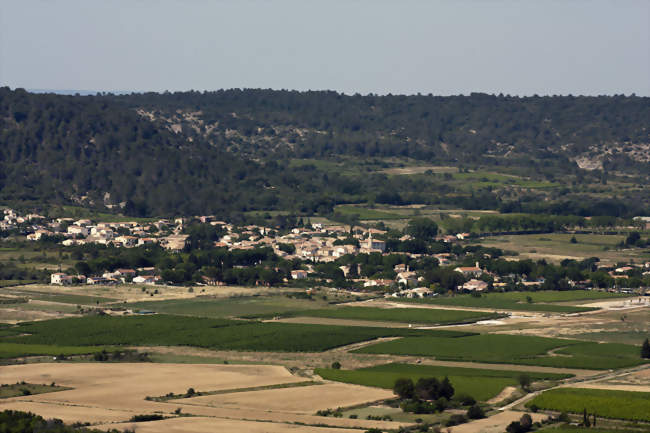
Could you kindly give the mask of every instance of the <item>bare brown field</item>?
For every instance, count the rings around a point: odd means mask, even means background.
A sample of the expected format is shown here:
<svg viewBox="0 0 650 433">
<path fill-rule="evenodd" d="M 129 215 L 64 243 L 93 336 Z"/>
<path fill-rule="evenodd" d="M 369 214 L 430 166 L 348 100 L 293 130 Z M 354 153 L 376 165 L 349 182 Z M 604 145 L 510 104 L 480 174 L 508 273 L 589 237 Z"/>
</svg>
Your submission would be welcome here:
<svg viewBox="0 0 650 433">
<path fill-rule="evenodd" d="M 183 414 L 212 418 L 196 427 L 179 422 L 178 431 L 205 431 L 203 425 L 222 432 L 238 424 L 227 424 L 234 420 L 260 422 L 264 426 L 255 426 L 243 431 L 292 431 L 290 426 L 295 423 L 306 425 L 326 424 L 341 428 L 398 428 L 399 424 L 389 422 L 318 417 L 313 414 L 316 410 L 325 409 L 334 401 L 358 404 L 390 397 L 390 392 L 374 388 L 340 384 L 307 386 L 298 388 L 257 391 L 244 391 L 245 388 L 302 382 L 304 377 L 293 375 L 284 367 L 269 365 L 242 365 L 121 363 L 109 364 L 87 363 L 53 363 L 6 366 L 0 370 L 0 383 L 12 383 L 23 381 L 34 383 L 54 383 L 73 388 L 55 393 L 10 398 L 0 401 L 0 410 L 10 409 L 29 411 L 48 417 L 56 417 L 68 422 L 89 422 L 94 424 L 125 423 L 134 415 L 159 413 L 169 417 L 178 416 L 174 413 L 179 407 Z M 222 407 L 203 405 L 200 397 L 159 402 L 145 400 L 146 396 L 161 396 L 171 392 L 178 394 L 184 394 L 190 387 L 198 391 L 239 390 L 243 391 L 204 397 L 217 400 L 224 398 Z M 241 405 L 227 403 L 233 399 L 242 401 Z M 191 424 L 194 417 L 182 418 Z M 159 424 L 152 423 L 152 429 L 160 428 Z M 227 420 L 223 430 L 220 423 Z M 303 430 L 307 432 L 324 430 Z"/>
<path fill-rule="evenodd" d="M 586 388 L 605 389 L 627 391 L 650 392 L 650 366 L 645 366 L 638 370 L 619 374 L 609 375 L 604 379 L 599 379 L 575 385 L 579 387 Z"/>
<path fill-rule="evenodd" d="M 54 312 L 39 311 L 33 310 L 27 310 L 19 308 L 0 308 L 0 315 L 3 323 L 10 323 L 12 324 L 25 321 L 45 320 L 61 318 L 67 315 Z"/>
<path fill-rule="evenodd" d="M 204 417 L 192 417 L 190 418 L 177 418 L 160 421 L 133 423 L 111 424 L 102 425 L 95 427 L 101 429 L 133 429 L 140 433 L 215 433 L 217 427 L 219 433 L 300 433 L 351 433 L 351 429 L 343 428 L 321 427 L 274 423 L 212 418 Z"/>
<path fill-rule="evenodd" d="M 193 298 L 199 295 L 206 295 L 224 298 L 234 296 L 251 296 L 257 294 L 275 294 L 282 293 L 286 290 L 275 288 L 271 289 L 263 287 L 217 286 L 204 286 L 200 288 L 196 288 L 190 293 L 188 287 L 180 286 L 165 286 L 159 285 L 151 286 L 136 284 L 125 284 L 114 286 L 88 285 L 74 286 L 63 286 L 53 285 L 31 284 L 32 285 L 16 286 L 10 289 L 25 292 L 44 292 L 63 295 L 79 295 L 112 298 L 119 302 L 131 302 Z M 159 292 L 151 297 L 150 293 L 156 290 Z"/>
<path fill-rule="evenodd" d="M 233 407 L 242 409 L 263 410 L 278 412 L 308 414 L 313 414 L 318 410 L 325 408 L 332 408 L 353 406 L 372 401 L 382 400 L 393 397 L 393 392 L 382 389 L 338 383 L 329 383 L 322 385 L 316 385 L 294 388 L 274 389 L 228 394 L 210 395 L 186 399 L 177 400 L 178 403 L 216 407 Z"/>
</svg>

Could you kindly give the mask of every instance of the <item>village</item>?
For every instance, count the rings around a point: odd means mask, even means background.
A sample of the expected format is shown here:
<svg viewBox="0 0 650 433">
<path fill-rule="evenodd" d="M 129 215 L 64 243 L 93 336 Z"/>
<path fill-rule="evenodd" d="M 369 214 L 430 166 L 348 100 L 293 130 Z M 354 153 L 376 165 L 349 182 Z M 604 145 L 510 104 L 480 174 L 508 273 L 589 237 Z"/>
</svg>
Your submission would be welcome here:
<svg viewBox="0 0 650 433">
<path fill-rule="evenodd" d="M 220 237 L 212 243 L 212 247 L 235 251 L 254 250 L 260 248 L 270 248 L 278 258 L 301 264 L 284 278 L 285 284 L 314 277 L 314 265 L 334 262 L 345 256 L 398 254 L 405 256 L 405 262 L 426 258 L 435 259 L 438 266 L 450 268 L 460 276 L 458 285 L 451 288 L 459 293 L 479 293 L 490 290 L 505 290 L 515 280 L 520 290 L 537 290 L 545 283 L 544 277 L 530 278 L 512 273 L 505 275 L 489 271 L 477 261 L 471 266 L 463 265 L 459 259 L 458 248 L 451 248 L 446 252 L 428 254 L 405 252 L 387 252 L 386 230 L 371 227 L 315 224 L 308 223 L 283 230 L 273 227 L 250 225 L 239 227 L 211 216 L 198 216 L 190 218 L 160 219 L 144 223 L 134 221 L 104 222 L 89 219 L 59 218 L 48 219 L 35 213 L 20 215 L 12 209 L 5 209 L 0 230 L 18 230 L 27 241 L 52 240 L 66 247 L 93 244 L 124 248 L 133 248 L 157 245 L 172 253 L 185 250 L 189 236 L 185 229 L 194 224 L 203 224 L 219 230 Z M 354 284 L 354 291 L 381 291 L 388 297 L 424 298 L 441 294 L 426 282 L 421 270 L 411 269 L 407 263 L 397 263 L 392 268 L 394 278 L 362 277 L 360 264 L 339 265 L 342 275 Z M 97 275 L 70 274 L 61 271 L 50 274 L 50 284 L 59 285 L 84 284 L 92 285 L 141 284 L 147 285 L 168 284 L 154 266 L 108 269 Z M 614 266 L 599 264 L 594 265 L 613 279 L 627 281 L 630 274 L 640 271 L 644 278 L 650 277 L 650 262 Z M 470 233 L 438 234 L 434 241 L 448 245 L 457 245 L 470 238 Z M 568 280 L 571 289 L 593 289 L 594 285 L 588 280 Z M 645 292 L 646 287 L 631 288 L 619 286 L 609 290 L 627 293 Z M 204 275 L 199 285 L 222 285 L 226 283 Z M 408 234 L 403 234 L 398 240 L 404 242 L 414 239 Z"/>
</svg>

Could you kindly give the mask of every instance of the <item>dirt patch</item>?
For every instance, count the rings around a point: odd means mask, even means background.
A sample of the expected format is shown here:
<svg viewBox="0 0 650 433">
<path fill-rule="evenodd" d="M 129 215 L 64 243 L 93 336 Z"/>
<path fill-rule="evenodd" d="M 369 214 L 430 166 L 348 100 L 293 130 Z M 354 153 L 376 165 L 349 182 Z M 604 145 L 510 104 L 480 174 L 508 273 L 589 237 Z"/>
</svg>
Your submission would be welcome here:
<svg viewBox="0 0 650 433">
<path fill-rule="evenodd" d="M 519 420 L 523 414 L 522 412 L 510 411 L 504 411 L 484 419 L 474 421 L 450 428 L 452 433 L 502 433 L 511 422 Z M 547 416 L 543 414 L 530 413 L 533 420 L 533 422 L 540 421 L 546 418 Z"/>
<path fill-rule="evenodd" d="M 192 417 L 190 418 L 179 418 L 150 422 L 100 425 L 94 428 L 107 430 L 112 429 L 116 429 L 120 430 L 127 429 L 135 430 L 139 433 L 213 433 L 218 430 L 221 433 L 239 433 L 243 432 L 254 433 L 350 433 L 350 430 L 346 428 L 335 428 L 293 425 L 276 423 L 223 419 L 218 419 L 203 417 Z"/>
<path fill-rule="evenodd" d="M 638 392 L 650 392 L 650 385 L 637 385 L 619 384 L 597 383 L 589 383 L 587 384 L 583 383 L 574 384 L 576 388 L 600 389 L 607 390 L 629 391 Z"/>
<path fill-rule="evenodd" d="M 496 404 L 509 398 L 517 391 L 517 388 L 512 386 L 508 386 L 503 389 L 498 395 L 487 401 L 485 402 L 488 404 Z"/>
</svg>

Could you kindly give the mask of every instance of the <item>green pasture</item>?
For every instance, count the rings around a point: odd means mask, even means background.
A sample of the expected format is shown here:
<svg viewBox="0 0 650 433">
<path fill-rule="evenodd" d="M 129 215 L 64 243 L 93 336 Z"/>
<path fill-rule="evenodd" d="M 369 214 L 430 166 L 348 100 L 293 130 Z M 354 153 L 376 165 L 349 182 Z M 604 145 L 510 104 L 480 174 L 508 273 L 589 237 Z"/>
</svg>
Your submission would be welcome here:
<svg viewBox="0 0 650 433">
<path fill-rule="evenodd" d="M 10 329 L 27 335 L 5 337 L 7 343 L 62 345 L 67 346 L 141 345 L 148 346 L 194 346 L 220 350 L 299 352 L 318 352 L 354 343 L 385 337 L 421 335 L 434 335 L 442 339 L 474 334 L 444 330 L 423 330 L 370 327 L 353 327 L 253 322 L 165 315 L 148 315 L 144 316 L 93 316 L 24 323 Z"/>
<path fill-rule="evenodd" d="M 516 371 L 479 369 L 468 368 L 404 364 L 387 364 L 354 370 L 316 369 L 314 372 L 325 379 L 361 385 L 392 389 L 396 380 L 400 378 L 411 378 L 415 383 L 419 378 L 434 377 L 441 379 L 447 375 L 455 389 L 455 395 L 468 394 L 480 401 L 488 400 L 497 395 L 507 386 L 518 386 L 518 376 L 524 373 Z M 533 381 L 548 380 L 557 380 L 566 378 L 571 376 L 560 374 L 525 372 Z"/>
<path fill-rule="evenodd" d="M 594 308 L 569 305 L 559 305 L 558 302 L 575 302 L 610 299 L 629 296 L 596 291 L 573 290 L 571 291 L 553 291 L 519 292 L 486 293 L 478 297 L 467 295 L 444 296 L 422 299 L 399 299 L 398 302 L 417 303 L 425 303 L 449 306 L 484 308 L 499 310 L 532 311 L 562 313 L 576 313 L 597 310 Z M 528 302 L 527 297 L 530 297 L 532 302 Z"/>
<path fill-rule="evenodd" d="M 315 308 L 322 308 L 328 305 L 326 301 L 319 299 L 296 299 L 281 295 L 279 296 L 268 296 L 221 298 L 199 297 L 186 299 L 155 301 L 147 301 L 127 304 L 123 306 L 136 310 L 148 310 L 168 314 L 215 318 L 265 316 L 272 316 L 296 310 L 305 310 Z"/>
<path fill-rule="evenodd" d="M 0 342 L 0 359 L 7 359 L 28 356 L 57 356 L 62 355 L 67 356 L 89 354 L 101 351 L 105 347 L 89 347 L 81 345 L 72 345 L 42 344 L 22 344 L 7 342 Z M 10 340 L 7 337 L 4 341 Z"/>
<path fill-rule="evenodd" d="M 356 353 L 428 356 L 441 360 L 504 363 L 545 366 L 564 368 L 609 369 L 633 366 L 648 362 L 641 359 L 637 347 L 628 345 L 586 342 L 574 340 L 518 335 L 492 334 L 482 334 L 452 339 L 432 337 L 408 337 L 364 347 L 355 351 Z M 548 354 L 552 350 L 556 350 L 556 354 Z"/>
<path fill-rule="evenodd" d="M 493 237 L 488 237 L 480 239 L 479 243 L 484 246 L 497 248 L 518 253 L 521 258 L 529 258 L 537 259 L 544 257 L 554 262 L 558 262 L 565 258 L 585 259 L 591 257 L 599 257 L 601 261 L 610 263 L 625 262 L 632 260 L 650 260 L 650 251 L 638 248 L 617 250 L 616 245 L 625 240 L 625 235 L 582 234 L 554 233 L 548 234 L 508 235 Z M 571 243 L 571 238 L 575 236 L 577 243 Z"/>
<path fill-rule="evenodd" d="M 559 388 L 547 391 L 539 395 L 527 403 L 527 407 L 534 405 L 541 409 L 563 411 L 575 413 L 581 413 L 586 409 L 589 414 L 595 414 L 599 417 L 630 420 L 635 421 L 650 421 L 650 392 L 637 392 L 578 388 Z"/>
<path fill-rule="evenodd" d="M 498 314 L 472 311 L 456 310 L 431 309 L 415 308 L 393 308 L 355 307 L 343 307 L 337 308 L 311 310 L 294 312 L 288 315 L 298 317 L 304 316 L 309 317 L 318 317 L 340 319 L 376 321 L 430 324 L 449 324 L 472 323 L 480 320 L 495 319 L 503 316 Z"/>
<path fill-rule="evenodd" d="M 84 295 L 41 291 L 35 290 L 29 290 L 19 287 L 5 289 L 5 293 L 23 297 L 35 300 L 77 305 L 93 305 L 114 302 L 118 301 L 116 299 L 107 297 Z"/>
<path fill-rule="evenodd" d="M 356 206 L 352 205 L 339 205 L 335 207 L 334 212 L 344 215 L 352 215 L 356 214 L 360 220 L 381 220 L 402 219 L 406 216 L 380 210 Z"/>
</svg>

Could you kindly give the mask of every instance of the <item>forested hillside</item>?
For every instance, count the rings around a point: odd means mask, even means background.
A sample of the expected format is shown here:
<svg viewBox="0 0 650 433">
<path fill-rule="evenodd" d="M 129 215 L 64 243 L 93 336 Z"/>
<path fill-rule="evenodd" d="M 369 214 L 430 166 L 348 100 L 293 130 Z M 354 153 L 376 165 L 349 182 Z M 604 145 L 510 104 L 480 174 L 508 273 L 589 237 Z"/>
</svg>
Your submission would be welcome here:
<svg viewBox="0 0 650 433">
<path fill-rule="evenodd" d="M 303 214 L 328 214 L 339 203 L 430 204 L 501 211 L 590 215 L 630 215 L 645 211 L 648 205 L 647 181 L 650 106 L 648 97 L 544 97 L 522 98 L 482 95 L 450 97 L 414 96 L 347 96 L 332 92 L 307 92 L 252 90 L 125 95 L 65 96 L 0 88 L 0 204 L 74 204 L 138 216 L 164 216 L 214 213 L 223 216 L 254 210 L 286 210 Z M 385 170 L 396 159 L 431 165 L 450 165 L 458 168 L 458 177 L 429 170 L 407 176 L 389 175 Z M 589 189 L 585 185 L 632 173 L 627 189 Z M 480 176 L 480 170 L 507 171 L 518 176 L 493 180 Z M 584 158 L 602 169 L 581 171 L 574 160 Z M 343 169 L 339 160 L 350 164 Z"/>
<path fill-rule="evenodd" d="M 650 162 L 650 132 L 647 127 L 650 116 L 650 98 L 617 96 L 611 97 L 516 97 L 481 94 L 445 97 L 423 96 L 348 96 L 333 92 L 307 92 L 260 90 L 227 90 L 212 92 L 150 93 L 116 97 L 119 101 L 140 109 L 142 114 L 163 121 L 183 134 L 206 137 L 217 146 L 258 156 L 273 153 L 303 158 L 349 155 L 371 157 L 402 156 L 427 161 L 486 165 L 547 164 L 551 161 L 569 167 L 566 163 L 580 157 L 594 160 L 599 168 L 603 161 L 608 169 L 641 167 L 634 162 Z M 612 147 L 618 150 L 603 158 Z"/>
</svg>

